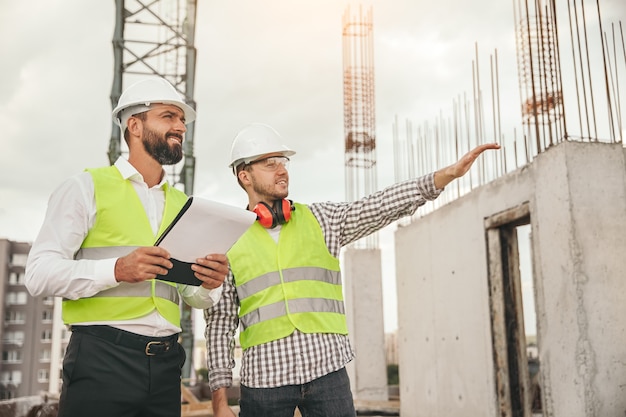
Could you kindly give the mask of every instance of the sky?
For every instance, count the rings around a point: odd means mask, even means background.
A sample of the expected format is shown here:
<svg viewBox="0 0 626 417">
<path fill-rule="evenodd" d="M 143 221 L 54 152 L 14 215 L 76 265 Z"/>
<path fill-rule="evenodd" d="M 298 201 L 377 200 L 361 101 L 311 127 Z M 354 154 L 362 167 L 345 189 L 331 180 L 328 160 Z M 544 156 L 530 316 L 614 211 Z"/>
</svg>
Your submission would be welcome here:
<svg viewBox="0 0 626 417">
<path fill-rule="evenodd" d="M 231 141 L 239 129 L 252 122 L 268 123 L 280 132 L 288 146 L 297 151 L 290 164 L 290 198 L 303 203 L 344 200 L 342 48 L 341 22 L 348 5 L 354 13 L 373 7 L 378 177 L 379 189 L 394 182 L 393 119 L 418 123 L 451 113 L 451 101 L 462 93 L 472 95 L 472 61 L 478 57 L 483 85 L 489 83 L 490 55 L 498 51 L 503 126 L 511 129 L 520 123 L 513 1 L 493 0 L 440 0 L 436 2 L 419 0 L 372 0 L 359 3 L 339 0 L 318 0 L 312 3 L 299 0 L 240 0 L 218 1 L 198 0 L 196 34 L 197 57 L 195 98 L 198 112 L 194 136 L 196 165 L 194 194 L 242 207 L 248 202 L 228 168 Z M 89 167 L 108 165 L 107 153 L 111 131 L 111 104 L 109 98 L 113 76 L 113 38 L 115 1 L 31 0 L 27 2 L 0 1 L 0 48 L 3 62 L 0 79 L 0 124 L 5 130 L 0 143 L 0 237 L 18 241 L 33 241 L 43 220 L 49 195 L 64 179 Z M 397 328 L 392 225 L 380 232 L 386 331 Z M 603 16 L 610 21 L 626 23 L 626 3 L 622 0 L 601 0 Z"/>
</svg>

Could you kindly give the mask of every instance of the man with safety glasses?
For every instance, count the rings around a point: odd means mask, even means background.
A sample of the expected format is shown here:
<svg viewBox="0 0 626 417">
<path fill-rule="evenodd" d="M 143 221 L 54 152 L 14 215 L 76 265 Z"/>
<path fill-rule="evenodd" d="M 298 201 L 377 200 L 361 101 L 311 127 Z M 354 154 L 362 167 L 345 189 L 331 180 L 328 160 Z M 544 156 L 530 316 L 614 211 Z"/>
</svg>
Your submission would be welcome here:
<svg viewBox="0 0 626 417">
<path fill-rule="evenodd" d="M 302 415 L 342 417 L 355 416 L 354 403 L 345 366 L 354 356 L 348 337 L 339 260 L 340 248 L 380 229 L 403 216 L 411 215 L 427 201 L 437 198 L 447 184 L 467 173 L 477 157 L 487 149 L 500 149 L 496 143 L 478 146 L 452 165 L 423 177 L 396 184 L 354 202 L 299 204 L 288 200 L 289 175 L 287 170 L 289 157 L 296 153 L 284 145 L 278 133 L 271 126 L 255 123 L 244 128 L 233 140 L 230 166 L 248 197 L 248 209 L 256 213 L 258 219 L 228 252 L 231 273 L 224 282 L 222 300 L 205 311 L 209 376 L 215 417 L 234 416 L 227 403 L 226 388 L 232 384 L 234 335 L 240 325 L 240 341 L 243 352 L 241 375 L 240 417 L 293 417 L 296 407 Z"/>
</svg>

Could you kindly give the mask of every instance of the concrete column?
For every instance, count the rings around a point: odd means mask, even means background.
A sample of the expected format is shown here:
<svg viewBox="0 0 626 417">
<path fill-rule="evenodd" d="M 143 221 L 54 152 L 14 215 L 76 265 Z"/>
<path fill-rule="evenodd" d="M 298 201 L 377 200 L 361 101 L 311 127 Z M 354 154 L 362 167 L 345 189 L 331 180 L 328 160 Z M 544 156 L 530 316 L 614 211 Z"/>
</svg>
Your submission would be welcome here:
<svg viewBox="0 0 626 417">
<path fill-rule="evenodd" d="M 622 146 L 597 143 L 565 143 L 541 155 L 537 162 L 537 177 L 535 219 L 537 226 L 533 229 L 535 246 L 535 268 L 539 279 L 537 283 L 537 301 L 539 352 L 544 389 L 543 396 L 547 415 L 596 417 L 623 415 L 626 411 L 626 365 L 624 350 L 626 343 L 626 308 L 624 303 L 626 266 L 626 160 Z"/>
<path fill-rule="evenodd" d="M 385 352 L 381 260 L 380 249 L 360 249 L 348 248 L 344 254 L 344 264 L 343 271 L 346 296 L 346 305 L 349 331 L 353 347 L 356 353 L 356 359 L 348 366 L 354 398 L 361 400 L 384 401 L 388 399 Z"/>
</svg>

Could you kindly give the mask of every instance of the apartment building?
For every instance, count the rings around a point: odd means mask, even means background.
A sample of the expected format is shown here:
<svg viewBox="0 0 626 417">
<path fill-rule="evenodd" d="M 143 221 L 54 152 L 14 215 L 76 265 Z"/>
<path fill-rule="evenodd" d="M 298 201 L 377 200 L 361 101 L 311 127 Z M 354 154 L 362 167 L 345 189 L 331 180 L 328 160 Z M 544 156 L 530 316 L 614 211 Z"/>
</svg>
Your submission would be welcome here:
<svg viewBox="0 0 626 417">
<path fill-rule="evenodd" d="M 56 358 L 61 356 L 60 348 L 53 349 L 54 297 L 32 297 L 24 285 L 24 276 L 26 260 L 31 247 L 30 243 L 10 241 L 6 239 L 0 239 L 0 318 L 0 345 L 2 352 L 0 364 L 0 400 L 35 395 L 49 391 L 51 378 L 51 365 L 56 362 L 57 366 L 52 369 L 58 369 L 58 361 L 53 361 L 53 351 Z M 66 340 L 65 332 L 62 332 L 60 339 Z M 56 380 L 54 386 L 60 376 L 56 370 Z"/>
</svg>

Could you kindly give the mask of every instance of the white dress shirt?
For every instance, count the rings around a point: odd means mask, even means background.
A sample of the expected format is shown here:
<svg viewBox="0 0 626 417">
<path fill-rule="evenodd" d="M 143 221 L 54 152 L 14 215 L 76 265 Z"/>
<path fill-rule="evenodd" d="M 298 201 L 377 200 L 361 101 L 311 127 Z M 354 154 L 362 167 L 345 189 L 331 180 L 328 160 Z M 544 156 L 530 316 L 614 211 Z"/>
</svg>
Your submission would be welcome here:
<svg viewBox="0 0 626 417">
<path fill-rule="evenodd" d="M 75 261 L 74 257 L 95 221 L 96 209 L 93 179 L 87 171 L 65 180 L 50 196 L 44 222 L 28 256 L 25 275 L 25 284 L 32 296 L 57 296 L 69 299 L 76 299 L 89 297 L 103 290 L 119 285 L 115 278 L 114 269 L 117 258 L 94 260 L 83 259 Z M 140 199 L 148 217 L 156 238 L 163 215 L 165 200 L 164 186 L 166 182 L 164 173 L 162 181 L 149 189 L 140 173 L 125 159 L 121 157 L 114 163 L 124 179 L 130 180 Z M 148 336 L 167 336 L 181 331 L 181 329 L 169 322 L 155 310 L 148 315 L 134 319 L 115 322 L 81 323 L 75 324 L 105 324 L 136 333 Z M 200 286 L 192 286 L 177 284 L 178 291 L 185 302 L 192 307 L 200 309 L 207 308 L 218 302 L 222 292 L 222 287 L 210 290 Z"/>
</svg>

